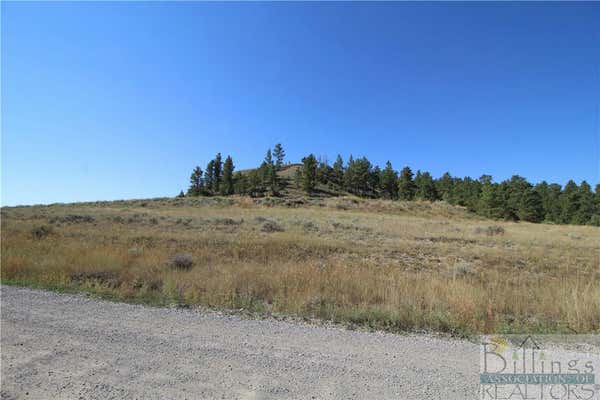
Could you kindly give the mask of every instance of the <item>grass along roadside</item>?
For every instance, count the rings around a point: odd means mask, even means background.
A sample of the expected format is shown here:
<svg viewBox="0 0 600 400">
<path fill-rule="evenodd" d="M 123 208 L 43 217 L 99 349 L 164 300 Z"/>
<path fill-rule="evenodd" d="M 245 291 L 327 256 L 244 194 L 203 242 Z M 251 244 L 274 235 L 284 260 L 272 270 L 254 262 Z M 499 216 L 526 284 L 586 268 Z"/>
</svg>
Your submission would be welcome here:
<svg viewBox="0 0 600 400">
<path fill-rule="evenodd" d="M 305 200 L 300 204 L 286 204 L 279 199 L 256 202 L 245 198 L 217 199 L 171 199 L 2 208 L 2 283 L 89 293 L 111 299 L 157 305 L 176 304 L 247 310 L 262 314 L 273 313 L 314 318 L 392 331 L 431 330 L 463 335 L 482 332 L 597 332 L 600 327 L 600 268 L 598 262 L 600 235 L 599 228 L 490 222 L 476 218 L 459 209 L 442 204 L 372 201 L 349 198 Z M 187 268 L 178 267 L 171 262 L 176 255 L 188 256 L 194 264 Z"/>
</svg>

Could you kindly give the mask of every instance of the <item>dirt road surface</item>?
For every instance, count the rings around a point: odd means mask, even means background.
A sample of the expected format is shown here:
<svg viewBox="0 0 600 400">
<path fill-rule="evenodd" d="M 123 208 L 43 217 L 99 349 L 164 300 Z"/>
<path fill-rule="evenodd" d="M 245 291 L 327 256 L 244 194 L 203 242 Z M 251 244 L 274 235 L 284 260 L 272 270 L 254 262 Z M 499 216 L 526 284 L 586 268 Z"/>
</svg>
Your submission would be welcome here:
<svg viewBox="0 0 600 400">
<path fill-rule="evenodd" d="M 237 316 L 170 308 L 157 308 L 108 302 L 77 295 L 67 295 L 2 285 L 1 290 L 1 399 L 301 399 L 473 399 L 477 397 L 478 371 L 478 347 L 468 342 L 422 335 L 398 335 L 357 331 L 273 320 L 252 320 Z"/>
</svg>

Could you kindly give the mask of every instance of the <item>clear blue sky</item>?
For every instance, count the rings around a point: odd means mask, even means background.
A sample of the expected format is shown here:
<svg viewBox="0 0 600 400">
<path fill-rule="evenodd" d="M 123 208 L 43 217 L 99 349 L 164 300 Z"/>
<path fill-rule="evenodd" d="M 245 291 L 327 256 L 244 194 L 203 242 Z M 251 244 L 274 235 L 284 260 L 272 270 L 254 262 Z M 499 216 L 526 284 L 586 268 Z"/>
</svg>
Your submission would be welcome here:
<svg viewBox="0 0 600 400">
<path fill-rule="evenodd" d="M 491 174 L 497 181 L 518 173 L 533 181 L 548 180 L 563 184 L 569 179 L 599 183 L 600 41 L 600 3 L 196 3 L 85 2 L 2 3 L 2 205 L 171 196 L 186 188 L 192 167 L 198 164 L 203 168 L 216 151 L 232 155 L 239 170 L 259 165 L 267 148 L 281 141 L 292 162 L 311 152 L 334 159 L 336 154 L 364 156 L 381 165 L 389 158 L 397 170 L 406 165 L 440 175 L 447 170 L 456 176 Z"/>
</svg>

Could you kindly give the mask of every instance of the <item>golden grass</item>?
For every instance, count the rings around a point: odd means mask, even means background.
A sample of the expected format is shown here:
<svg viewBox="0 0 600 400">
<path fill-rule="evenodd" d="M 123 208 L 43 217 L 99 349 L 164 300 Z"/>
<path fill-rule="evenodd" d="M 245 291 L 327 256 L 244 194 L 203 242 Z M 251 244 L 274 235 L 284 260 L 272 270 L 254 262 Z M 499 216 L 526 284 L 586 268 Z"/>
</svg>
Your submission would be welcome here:
<svg viewBox="0 0 600 400">
<path fill-rule="evenodd" d="M 396 331 L 425 329 L 463 334 L 481 332 L 600 332 L 600 229 L 592 227 L 544 225 L 496 222 L 473 217 L 461 209 L 443 204 L 393 202 L 350 198 L 300 199 L 303 205 L 279 199 L 237 198 L 166 199 L 7 208 L 2 209 L 1 279 L 6 283 L 72 290 L 84 290 L 124 300 L 166 304 L 171 303 L 233 308 L 314 317 Z M 177 254 L 190 254 L 196 262 L 191 270 L 176 270 L 169 265 L 169 259 Z M 505 234 L 490 236 L 476 231 L 476 227 L 501 226 Z M 51 226 L 52 232 L 41 239 L 32 235 L 32 229 L 41 225 Z M 262 232 L 265 219 L 280 225 L 284 232 Z"/>
</svg>

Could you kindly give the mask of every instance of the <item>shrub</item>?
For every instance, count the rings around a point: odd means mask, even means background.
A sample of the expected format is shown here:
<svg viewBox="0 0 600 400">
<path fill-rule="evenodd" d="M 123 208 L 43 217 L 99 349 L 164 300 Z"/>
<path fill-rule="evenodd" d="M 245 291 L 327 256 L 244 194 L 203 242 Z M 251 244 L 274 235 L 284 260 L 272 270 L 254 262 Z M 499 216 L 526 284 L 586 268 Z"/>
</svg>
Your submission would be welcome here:
<svg viewBox="0 0 600 400">
<path fill-rule="evenodd" d="M 136 258 L 142 255 L 143 252 L 141 247 L 135 246 L 133 247 L 131 247 L 128 251 L 129 256 L 133 258 Z"/>
<path fill-rule="evenodd" d="M 168 264 L 171 268 L 184 270 L 188 270 L 193 267 L 194 263 L 192 256 L 188 254 L 177 254 L 169 260 Z"/>
<path fill-rule="evenodd" d="M 91 271 L 85 271 L 75 272 L 70 275 L 70 278 L 72 282 L 79 284 L 83 283 L 87 281 L 94 281 L 98 283 L 107 287 L 114 288 L 119 286 L 118 272 L 113 271 L 93 270 Z"/>
<path fill-rule="evenodd" d="M 243 219 L 239 220 L 235 220 L 230 218 L 216 218 L 212 221 L 216 224 L 223 225 L 240 225 L 243 223 Z"/>
<path fill-rule="evenodd" d="M 600 226 L 600 215 L 596 214 L 594 216 L 593 214 L 588 223 L 588 225 L 595 226 Z"/>
<path fill-rule="evenodd" d="M 52 233 L 52 228 L 48 226 L 44 225 L 34 227 L 31 231 L 32 236 L 36 239 L 42 239 L 46 237 Z"/>
<path fill-rule="evenodd" d="M 262 232 L 283 232 L 284 228 L 280 225 L 273 221 L 266 221 L 263 225 L 261 229 Z"/>
<path fill-rule="evenodd" d="M 90 223 L 95 222 L 95 218 L 90 215 L 86 215 L 68 214 L 70 215 L 59 216 L 51 218 L 49 222 L 52 223 L 72 223 L 76 224 L 81 223 Z"/>
<path fill-rule="evenodd" d="M 474 273 L 475 269 L 474 269 L 473 265 L 465 261 L 459 261 L 454 265 L 453 270 L 453 276 L 456 277 L 460 277 Z"/>
<path fill-rule="evenodd" d="M 582 237 L 574 233 L 568 233 L 568 237 L 573 240 L 580 240 L 581 238 Z"/>
<path fill-rule="evenodd" d="M 500 226 L 494 225 L 493 226 L 481 227 L 477 227 L 474 229 L 474 233 L 477 234 L 484 234 L 484 233 L 489 236 L 499 235 L 503 235 L 505 232 L 504 228 Z"/>
<path fill-rule="evenodd" d="M 303 227 L 306 232 L 318 232 L 319 230 L 318 226 L 314 223 L 312 221 L 308 221 L 303 224 Z"/>
</svg>

